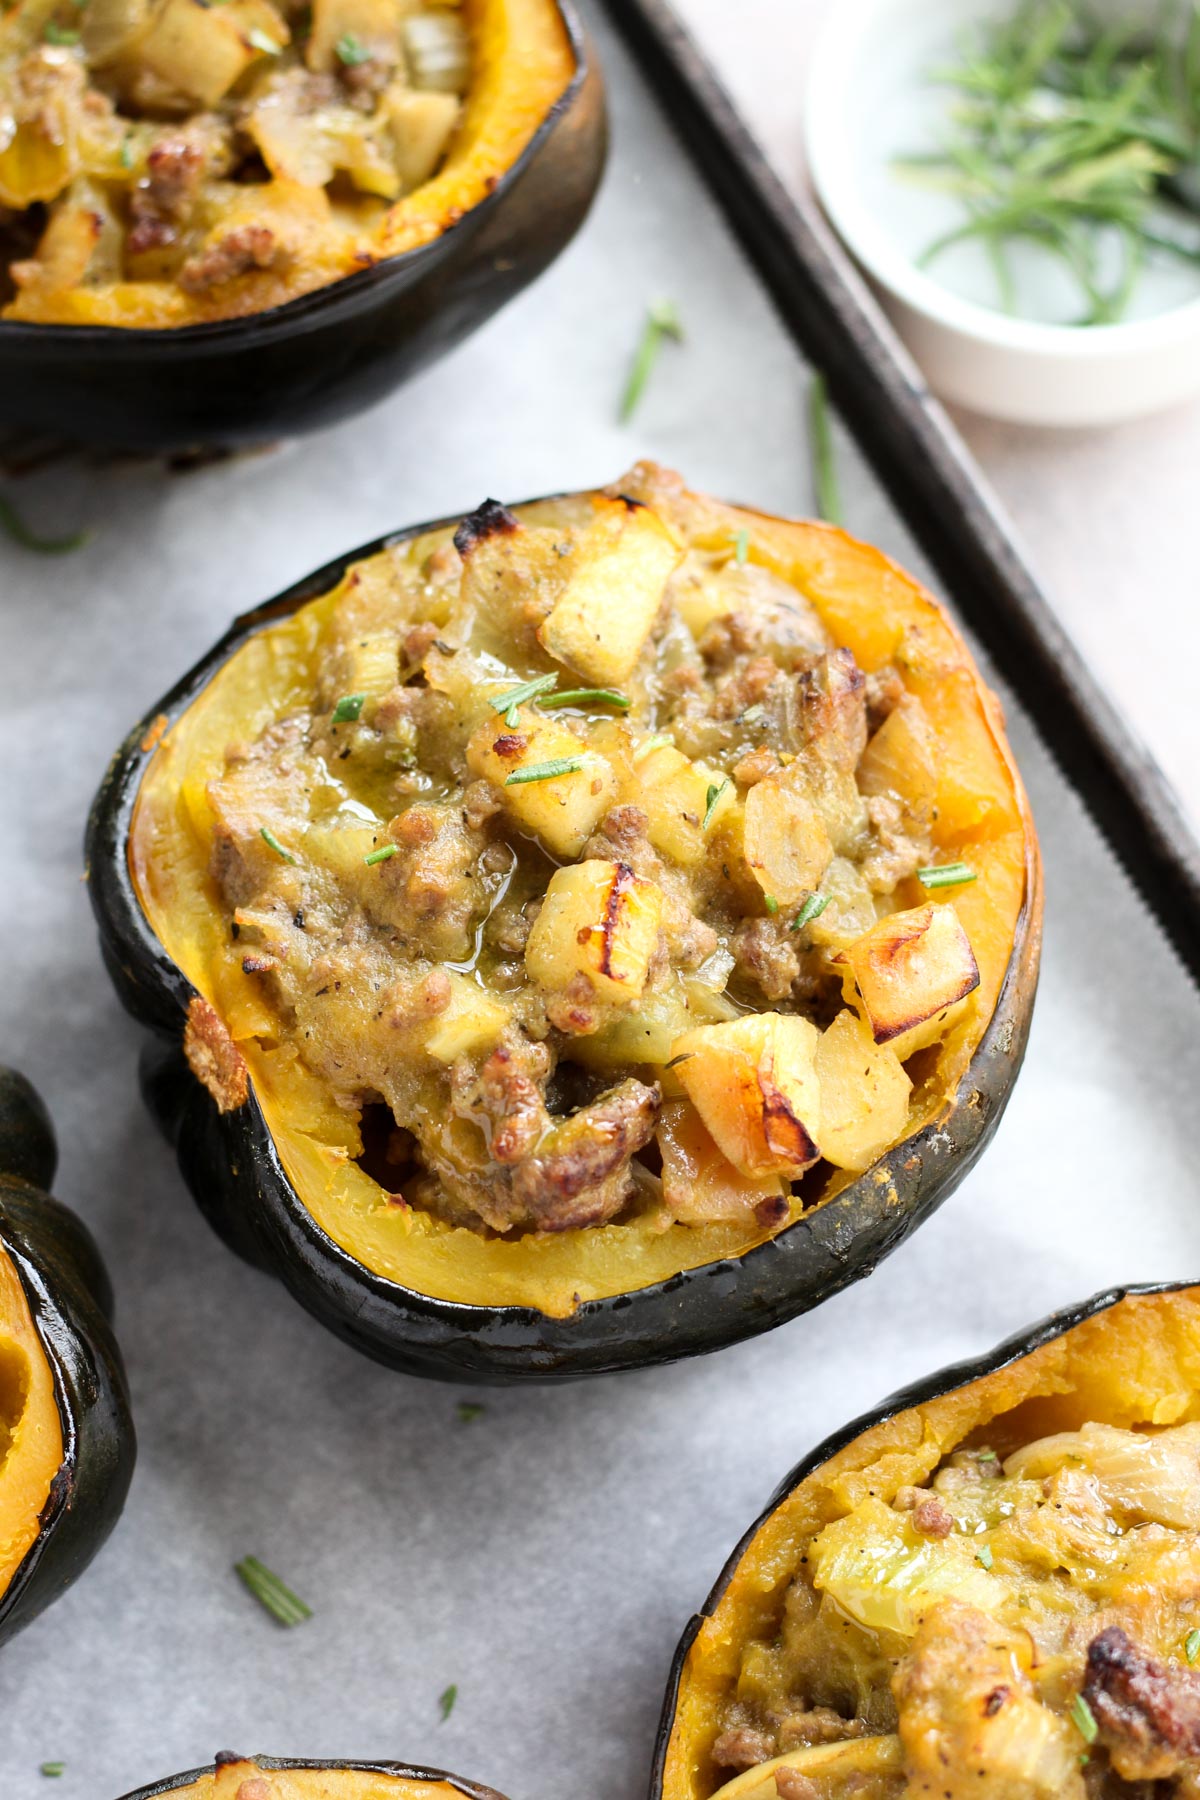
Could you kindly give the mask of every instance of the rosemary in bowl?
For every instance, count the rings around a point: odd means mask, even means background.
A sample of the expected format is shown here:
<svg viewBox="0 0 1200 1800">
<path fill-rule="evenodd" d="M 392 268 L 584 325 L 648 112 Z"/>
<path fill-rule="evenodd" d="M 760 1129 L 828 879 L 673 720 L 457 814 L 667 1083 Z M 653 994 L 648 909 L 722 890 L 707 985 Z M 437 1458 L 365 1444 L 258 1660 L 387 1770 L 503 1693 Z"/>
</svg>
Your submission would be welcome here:
<svg viewBox="0 0 1200 1800">
<path fill-rule="evenodd" d="M 1115 323 L 1125 318 L 1144 272 L 1153 264 L 1194 265 L 1200 295 L 1200 3 L 1166 3 L 1106 23 L 1070 0 L 1026 0 L 1016 11 L 980 24 L 961 40 L 955 59 L 928 72 L 952 96 L 936 149 L 896 159 L 902 174 L 954 197 L 963 216 L 925 246 L 918 263 L 927 269 L 954 247 L 975 240 L 989 258 L 999 305 L 1010 314 L 1021 310 L 1015 258 L 1038 254 L 1059 266 L 1081 298 L 1073 323 L 1090 326 Z"/>
</svg>

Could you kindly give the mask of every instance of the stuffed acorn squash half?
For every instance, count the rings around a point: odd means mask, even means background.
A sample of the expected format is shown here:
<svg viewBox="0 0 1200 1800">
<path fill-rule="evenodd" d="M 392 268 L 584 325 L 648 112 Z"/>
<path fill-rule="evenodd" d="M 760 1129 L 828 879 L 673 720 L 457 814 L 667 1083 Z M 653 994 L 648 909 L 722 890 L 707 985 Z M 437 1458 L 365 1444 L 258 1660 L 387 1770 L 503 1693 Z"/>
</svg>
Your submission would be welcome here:
<svg viewBox="0 0 1200 1800">
<path fill-rule="evenodd" d="M 133 735 L 117 758 L 92 813 L 88 868 L 103 944 L 122 996 L 167 1042 L 148 1062 L 147 1087 L 200 1203 L 236 1245 L 277 1273 L 324 1322 L 385 1361 L 447 1375 L 548 1378 L 660 1361 L 734 1341 L 802 1311 L 870 1269 L 960 1181 L 996 1123 L 1022 1054 L 1036 980 L 1041 897 L 1035 836 L 995 703 L 939 605 L 885 557 L 828 526 L 782 521 L 690 494 L 676 476 L 642 466 L 611 490 L 478 512 L 367 548 L 248 617 Z"/>
<path fill-rule="evenodd" d="M 110 1328 L 111 1290 L 95 1245 L 81 1222 L 45 1192 L 57 1166 L 53 1129 L 39 1097 L 20 1074 L 0 1067 L 0 1644 L 32 1619 L 65 1590 L 101 1547 L 121 1512 L 132 1473 L 135 1445 L 123 1365 Z"/>
<path fill-rule="evenodd" d="M 742 1543 L 679 1648 L 661 1735 L 651 1800 L 1010 1800 L 1186 1800 L 1200 1791 L 1200 1287 L 1106 1293 L 1004 1344 L 992 1356 L 909 1389 L 829 1441 L 797 1468 Z"/>
<path fill-rule="evenodd" d="M 504 1800 L 495 1790 L 440 1772 L 385 1762 L 311 1762 L 220 1753 L 212 1769 L 192 1771 L 167 1778 L 126 1796 L 124 1800 L 154 1800 L 170 1795 L 179 1800 Z"/>
<path fill-rule="evenodd" d="M 604 166 L 605 120 L 601 77 L 568 0 L 223 0 L 88 0 L 34 0 L 0 14 L 0 424 L 128 449 L 159 451 L 249 443 L 329 422 L 368 404 L 473 330 L 550 263 L 583 220 Z"/>
</svg>

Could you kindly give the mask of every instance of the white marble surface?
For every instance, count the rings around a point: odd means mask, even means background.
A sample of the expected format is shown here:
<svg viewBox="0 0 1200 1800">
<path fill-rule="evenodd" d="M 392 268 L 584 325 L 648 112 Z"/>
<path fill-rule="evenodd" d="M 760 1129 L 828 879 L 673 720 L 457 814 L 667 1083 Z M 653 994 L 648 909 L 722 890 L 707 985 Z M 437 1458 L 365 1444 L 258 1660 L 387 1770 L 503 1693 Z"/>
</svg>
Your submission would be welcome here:
<svg viewBox="0 0 1200 1800">
<path fill-rule="evenodd" d="M 273 1283 L 238 1264 L 207 1231 L 135 1095 L 136 1030 L 121 1015 L 98 961 L 79 859 L 83 814 L 110 752 L 129 725 L 241 610 L 343 548 L 390 527 L 476 503 L 608 479 L 644 451 L 679 464 L 697 484 L 787 510 L 807 505 L 802 368 L 606 33 L 615 95 L 615 161 L 592 225 L 547 279 L 448 361 L 363 420 L 286 451 L 180 478 L 131 469 L 42 479 L 25 501 L 47 527 L 86 517 L 95 533 L 85 553 L 47 562 L 0 542 L 0 664 L 8 675 L 0 807 L 3 1054 L 38 1079 L 59 1120 L 64 1154 L 57 1188 L 95 1227 L 113 1271 L 142 1444 L 127 1514 L 101 1558 L 64 1600 L 0 1654 L 0 1795 L 5 1800 L 102 1800 L 210 1757 L 217 1747 L 433 1760 L 495 1784 L 516 1800 L 632 1800 L 643 1792 L 660 1699 L 675 1639 L 737 1537 L 789 1465 L 819 1437 L 893 1388 L 1107 1283 L 1200 1272 L 1192 1126 L 1200 1002 L 1019 714 L 1013 729 L 1046 844 L 1049 903 L 1042 989 L 1026 1068 L 994 1146 L 957 1197 L 870 1280 L 775 1334 L 705 1361 L 566 1389 L 488 1394 L 483 1417 L 460 1425 L 454 1391 L 376 1369 L 322 1331 Z M 634 429 L 616 425 L 615 408 L 646 298 L 661 292 L 680 301 L 689 343 L 664 355 Z M 230 1565 L 253 1551 L 314 1606 L 311 1623 L 284 1633 L 237 1586 Z M 856 528 L 906 553 L 904 534 L 842 440 L 848 511 Z M 439 1723 L 437 1697 L 450 1682 L 460 1689 L 451 1719 Z M 68 1765 L 52 1785 L 37 1774 L 45 1759 Z"/>
<path fill-rule="evenodd" d="M 1200 830 L 1200 716 L 1191 679 L 1191 659 L 1200 645 L 1200 573 L 1194 548 L 1194 499 L 1200 463 L 1200 402 L 1193 401 L 1163 415 L 1110 429 L 1087 431 L 1025 429 L 957 412 L 955 421 L 1006 505 L 1035 568 L 1072 634 L 1173 781 Z M 706 47 L 786 182 L 798 188 L 805 181 L 801 100 L 807 54 L 827 12 L 856 4 L 853 0 L 676 0 L 677 8 Z"/>
</svg>

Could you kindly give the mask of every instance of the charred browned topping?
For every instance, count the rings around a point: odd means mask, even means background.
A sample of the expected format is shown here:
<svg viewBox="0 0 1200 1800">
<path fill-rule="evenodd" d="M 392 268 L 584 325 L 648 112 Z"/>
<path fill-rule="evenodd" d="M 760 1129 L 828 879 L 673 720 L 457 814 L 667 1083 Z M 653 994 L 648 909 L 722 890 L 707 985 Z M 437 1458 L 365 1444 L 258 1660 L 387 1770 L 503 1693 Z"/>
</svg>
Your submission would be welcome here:
<svg viewBox="0 0 1200 1800">
<path fill-rule="evenodd" d="M 463 520 L 454 533 L 454 547 L 464 558 L 490 537 L 511 534 L 519 529 L 519 521 L 514 513 L 499 501 L 489 498 Z"/>
<path fill-rule="evenodd" d="M 245 1061 L 217 1012 L 207 1000 L 196 994 L 189 1004 L 183 1044 L 185 1056 L 192 1072 L 212 1096 L 222 1114 L 235 1110 L 245 1103 L 248 1095 L 248 1071 Z"/>
<path fill-rule="evenodd" d="M 1083 1692 L 1104 1742 L 1121 1774 L 1130 1780 L 1161 1780 L 1178 1774 L 1185 1768 L 1200 1778 L 1200 1670 L 1161 1664 L 1141 1650 L 1120 1627 L 1111 1626 L 1089 1644 Z"/>
</svg>

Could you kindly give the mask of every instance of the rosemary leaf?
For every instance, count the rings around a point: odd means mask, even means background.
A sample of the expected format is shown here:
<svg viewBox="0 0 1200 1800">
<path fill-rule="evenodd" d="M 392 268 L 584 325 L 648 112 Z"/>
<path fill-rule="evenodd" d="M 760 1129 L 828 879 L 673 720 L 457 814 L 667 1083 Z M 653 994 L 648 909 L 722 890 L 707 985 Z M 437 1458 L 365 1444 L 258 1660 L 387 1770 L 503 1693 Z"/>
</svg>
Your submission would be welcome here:
<svg viewBox="0 0 1200 1800">
<path fill-rule="evenodd" d="M 661 298 L 648 307 L 641 335 L 621 402 L 619 415 L 622 422 L 628 423 L 638 406 L 657 360 L 664 339 L 682 342 L 684 334 L 681 320 L 673 301 Z"/>
<path fill-rule="evenodd" d="M 21 547 L 38 554 L 53 555 L 68 553 L 80 548 L 87 540 L 88 532 L 81 531 L 59 537 L 45 537 L 36 532 L 26 523 L 8 498 L 0 494 L 0 527 Z"/>
<path fill-rule="evenodd" d="M 818 517 L 839 526 L 843 523 L 843 511 L 830 422 L 826 383 L 822 375 L 818 374 L 813 377 L 809 387 L 808 408 L 810 443 L 815 503 Z"/>
<path fill-rule="evenodd" d="M 282 1626 L 291 1627 L 312 1618 L 312 1610 L 255 1556 L 247 1556 L 234 1565 L 234 1571 L 247 1589 Z"/>
<path fill-rule="evenodd" d="M 584 767 L 583 757 L 568 757 L 548 760 L 544 762 L 528 765 L 509 774 L 504 782 L 506 786 L 515 785 L 546 780 L 580 771 Z"/>
</svg>

